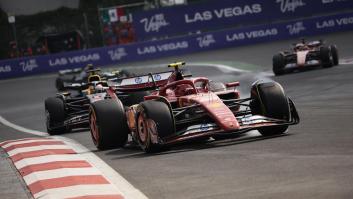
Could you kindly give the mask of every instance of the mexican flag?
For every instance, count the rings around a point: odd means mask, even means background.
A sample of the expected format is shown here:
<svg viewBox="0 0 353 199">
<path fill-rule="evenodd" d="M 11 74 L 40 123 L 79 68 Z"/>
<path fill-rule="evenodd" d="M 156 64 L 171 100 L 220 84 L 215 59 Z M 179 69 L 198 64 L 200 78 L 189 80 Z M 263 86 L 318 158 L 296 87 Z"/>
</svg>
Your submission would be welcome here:
<svg viewBox="0 0 353 199">
<path fill-rule="evenodd" d="M 124 9 L 125 8 L 119 7 L 121 8 L 117 8 L 103 9 L 100 11 L 102 20 L 104 24 L 108 23 L 112 23 L 122 21 L 120 22 L 125 22 L 127 21 L 132 22 L 132 16 L 131 14 L 125 15 L 126 13 Z"/>
<path fill-rule="evenodd" d="M 110 22 L 117 22 L 119 20 L 118 11 L 117 9 L 109 9 L 108 11 Z"/>
</svg>

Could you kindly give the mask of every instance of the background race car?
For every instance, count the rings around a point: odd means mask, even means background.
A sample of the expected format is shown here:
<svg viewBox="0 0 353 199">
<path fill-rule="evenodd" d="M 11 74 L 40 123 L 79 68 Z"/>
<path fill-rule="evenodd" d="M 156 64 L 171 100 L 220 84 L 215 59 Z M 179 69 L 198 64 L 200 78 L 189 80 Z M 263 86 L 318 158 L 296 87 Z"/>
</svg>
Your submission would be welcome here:
<svg viewBox="0 0 353 199">
<path fill-rule="evenodd" d="M 146 152 L 152 152 L 160 150 L 164 146 L 194 139 L 207 139 L 211 137 L 215 139 L 225 139 L 255 129 L 265 136 L 281 134 L 285 132 L 289 125 L 297 124 L 300 120 L 295 107 L 291 99 L 286 96 L 283 89 L 279 83 L 258 81 L 253 84 L 248 98 L 240 98 L 239 92 L 234 88 L 239 85 L 239 81 L 225 84 L 212 82 L 206 77 L 185 78 L 179 69 L 184 63 L 180 62 L 168 65 L 174 67 L 174 71 L 169 73 L 151 74 L 142 77 L 138 82 L 133 77 L 125 80 L 132 83 L 120 86 L 118 90 L 124 91 L 153 90 L 152 94 L 144 97 L 145 101 L 126 109 L 119 100 L 108 99 L 95 102 L 91 104 L 89 117 L 90 129 L 93 141 L 98 149 L 105 149 L 124 146 L 130 133 L 133 140 Z M 155 77 L 161 77 L 158 81 Z"/>
<path fill-rule="evenodd" d="M 56 79 L 55 84 L 57 90 L 60 91 L 64 91 L 66 88 L 65 84 L 80 83 L 86 83 L 88 80 L 89 73 L 88 75 L 87 71 L 95 69 L 94 68 L 93 64 L 89 64 L 82 68 L 77 68 L 64 70 L 60 70 Z M 133 75 L 129 71 L 125 70 L 116 70 L 114 71 L 100 72 L 101 79 L 102 78 L 107 80 L 115 78 L 120 78 L 129 77 Z"/>
<path fill-rule="evenodd" d="M 295 44 L 294 43 L 292 48 L 288 51 L 283 51 L 273 56 L 273 71 L 275 75 L 280 75 L 297 70 L 307 68 L 312 66 L 316 66 L 331 67 L 339 64 L 339 59 L 337 47 L 334 45 L 328 45 L 330 46 L 325 45 L 323 41 L 320 40 L 318 41 L 305 42 L 305 39 L 300 42 Z"/>
<path fill-rule="evenodd" d="M 150 93 L 143 91 L 126 93 L 114 90 L 108 86 L 111 84 L 116 86 L 117 82 L 108 82 L 102 79 L 99 68 L 92 70 L 88 70 L 88 81 L 84 83 L 80 83 L 66 84 L 65 89 L 79 91 L 75 96 L 74 92 L 66 92 L 58 93 L 56 97 L 50 97 L 45 100 L 46 123 L 47 131 L 50 135 L 66 133 L 75 128 L 88 128 L 88 121 L 89 105 L 94 102 L 105 99 L 116 99 L 118 98 L 127 106 L 138 103 L 144 99 L 142 97 Z"/>
</svg>

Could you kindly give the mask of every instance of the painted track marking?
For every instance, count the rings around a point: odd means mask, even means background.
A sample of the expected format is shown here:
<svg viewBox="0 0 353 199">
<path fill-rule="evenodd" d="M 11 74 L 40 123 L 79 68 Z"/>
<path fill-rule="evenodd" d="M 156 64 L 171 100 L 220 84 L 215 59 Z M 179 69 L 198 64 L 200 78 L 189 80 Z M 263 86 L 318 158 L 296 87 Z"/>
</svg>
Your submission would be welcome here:
<svg viewBox="0 0 353 199">
<path fill-rule="evenodd" d="M 46 133 L 25 128 L 12 123 L 0 116 L 0 122 L 6 126 L 22 132 L 39 136 L 39 138 L 26 138 L 13 141 L 5 141 L 0 143 L 0 147 L 7 149 L 14 157 L 18 156 L 14 164 L 19 171 L 21 175 L 24 175 L 25 182 L 31 183 L 29 187 L 35 190 L 33 196 L 37 198 L 118 198 L 144 199 L 148 198 L 144 194 L 134 187 L 119 174 L 103 161 L 88 149 L 75 141 L 65 137 L 59 136 L 50 136 Z M 90 167 L 83 162 L 85 161 L 99 171 L 106 181 L 106 183 L 101 179 L 97 181 L 104 184 L 84 184 L 80 183 L 65 187 L 51 187 L 52 183 L 49 178 L 47 179 L 45 174 L 47 170 L 53 170 L 52 176 L 56 177 L 54 181 L 57 183 L 59 179 L 64 179 L 65 183 L 69 179 L 74 180 L 89 183 L 89 179 L 80 178 L 79 174 L 67 176 L 62 172 L 66 171 L 64 168 L 78 167 L 84 170 L 87 174 L 92 174 L 95 172 L 83 167 Z M 47 189 L 38 188 L 34 183 L 39 182 L 34 178 L 43 179 L 38 181 L 49 182 Z M 60 141 L 70 148 L 74 151 L 55 151 L 56 150 L 67 150 L 61 148 Z M 38 145 L 46 149 L 41 151 Z M 57 144 L 47 144 L 54 141 Z M 96 175 L 86 175 L 94 178 Z M 48 149 L 51 152 L 43 152 Z M 31 155 L 29 157 L 19 155 Z M 71 166 L 69 166 L 70 163 L 75 163 Z M 43 188 L 43 185 L 38 186 Z M 59 153 L 64 152 L 64 154 Z"/>
</svg>

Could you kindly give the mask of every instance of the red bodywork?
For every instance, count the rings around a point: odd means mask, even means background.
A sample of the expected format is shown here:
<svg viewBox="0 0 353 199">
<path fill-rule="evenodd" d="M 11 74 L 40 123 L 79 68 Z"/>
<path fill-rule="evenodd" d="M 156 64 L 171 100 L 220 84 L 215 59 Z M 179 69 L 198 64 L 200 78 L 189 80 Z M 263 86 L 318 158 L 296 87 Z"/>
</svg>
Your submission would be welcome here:
<svg viewBox="0 0 353 199">
<path fill-rule="evenodd" d="M 309 64 L 306 62 L 310 61 L 308 59 L 308 55 L 319 51 L 319 47 L 321 47 L 317 44 L 314 45 L 302 44 L 298 47 L 294 47 L 293 52 L 295 55 L 296 53 L 296 66 L 300 68 L 304 67 Z M 316 64 L 320 64 L 320 59 L 317 59 L 318 63 Z"/>
<path fill-rule="evenodd" d="M 304 67 L 306 64 L 307 60 L 307 56 L 310 52 L 317 51 L 317 47 L 311 46 L 309 46 L 304 44 L 299 48 L 294 48 L 294 52 L 297 56 L 297 66 L 300 67 Z"/>
<path fill-rule="evenodd" d="M 231 109 L 223 102 L 219 95 L 225 95 L 232 96 L 231 99 L 239 99 L 239 92 L 235 89 L 216 92 L 211 92 L 208 87 L 209 79 L 205 77 L 198 77 L 194 78 L 177 80 L 177 76 L 176 73 L 172 73 L 169 78 L 158 81 L 151 81 L 133 85 L 120 85 L 118 90 L 123 91 L 133 91 L 137 89 L 141 89 L 153 87 L 159 87 L 149 95 L 144 97 L 145 100 L 164 100 L 178 108 L 186 107 L 194 105 L 198 105 L 200 109 L 203 109 L 212 119 L 217 126 L 217 128 L 201 132 L 197 132 L 180 135 L 174 135 L 165 140 L 165 144 L 168 144 L 196 137 L 205 136 L 209 136 L 215 133 L 222 132 L 233 132 L 242 129 L 233 111 L 239 111 L 239 107 Z M 136 133 L 136 106 L 131 106 L 126 113 L 128 124 L 133 134 Z M 239 86 L 239 82 L 233 82 L 226 84 L 227 88 Z"/>
<path fill-rule="evenodd" d="M 236 118 L 233 113 L 223 102 L 216 93 L 210 92 L 206 86 L 204 88 L 200 87 L 195 87 L 195 84 L 199 83 L 203 83 L 207 84 L 209 80 L 204 77 L 197 77 L 199 78 L 188 79 L 176 81 L 168 84 L 160 88 L 160 90 L 155 92 L 151 95 L 145 97 L 145 100 L 157 99 L 161 96 L 166 98 L 170 102 L 176 102 L 178 105 L 178 107 L 184 107 L 189 106 L 194 104 L 198 104 L 205 109 L 218 125 L 225 131 L 229 131 L 238 129 L 239 125 Z M 222 93 L 224 94 L 225 92 L 230 93 L 234 93 L 235 97 L 239 98 L 239 92 L 235 90 L 231 91 L 226 91 Z"/>
<path fill-rule="evenodd" d="M 215 134 L 227 134 L 244 132 L 261 127 L 268 126 L 279 125 L 282 121 L 277 120 L 258 115 L 252 115 L 250 109 L 240 110 L 240 106 L 249 106 L 243 102 L 249 102 L 251 98 L 240 99 L 239 91 L 234 88 L 239 86 L 239 82 L 233 82 L 225 84 L 225 87 L 235 89 L 225 89 L 220 91 L 214 92 L 210 90 L 210 82 L 208 78 L 204 77 L 199 77 L 187 79 L 181 78 L 178 70 L 171 72 L 169 78 L 164 78 L 154 81 L 153 74 L 149 74 L 150 79 L 145 76 L 135 77 L 136 84 L 118 85 L 115 89 L 125 92 L 131 91 L 132 92 L 143 89 L 150 90 L 156 89 L 149 95 L 144 97 L 144 100 L 155 100 L 165 102 L 170 108 L 171 112 L 187 109 L 191 109 L 195 111 L 195 115 L 201 115 L 205 118 L 191 122 L 183 124 L 183 131 L 177 123 L 181 121 L 173 114 L 176 133 L 166 137 L 162 140 L 154 139 L 152 134 L 152 142 L 161 142 L 164 144 L 170 144 L 198 137 L 209 137 Z M 136 122 L 138 105 L 133 105 L 126 110 L 127 121 L 133 137 L 137 136 L 137 126 Z M 230 101 L 233 105 L 225 104 Z M 131 78 L 127 82 L 133 82 Z M 145 80 L 140 82 L 141 78 Z M 192 129 L 188 128 L 196 127 Z"/>
</svg>

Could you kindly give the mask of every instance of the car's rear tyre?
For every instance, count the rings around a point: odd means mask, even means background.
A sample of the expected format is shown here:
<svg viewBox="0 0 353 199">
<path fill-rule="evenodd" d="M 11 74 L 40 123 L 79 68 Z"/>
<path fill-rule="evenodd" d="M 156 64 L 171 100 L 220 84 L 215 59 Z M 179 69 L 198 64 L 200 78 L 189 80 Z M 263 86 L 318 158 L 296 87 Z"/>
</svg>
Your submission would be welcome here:
<svg viewBox="0 0 353 199">
<path fill-rule="evenodd" d="M 335 45 L 331 45 L 330 48 L 332 57 L 333 65 L 335 66 L 339 64 L 339 59 L 338 50 L 336 46 Z"/>
<path fill-rule="evenodd" d="M 273 71 L 275 75 L 281 75 L 285 73 L 285 70 L 286 60 L 283 54 L 279 53 L 273 56 Z"/>
<path fill-rule="evenodd" d="M 250 107 L 252 114 L 265 116 L 271 118 L 285 120 L 289 121 L 290 115 L 290 110 L 288 100 L 281 85 L 276 82 L 268 82 L 264 83 L 259 83 L 252 86 L 251 92 L 251 96 L 252 100 L 250 104 Z M 277 135 L 284 133 L 287 129 L 289 125 L 284 125 L 280 126 L 275 126 L 263 127 L 258 129 L 261 134 L 265 136 Z"/>
<path fill-rule="evenodd" d="M 137 122 L 136 120 L 137 128 L 137 136 L 140 147 L 147 153 L 160 151 L 162 147 L 159 143 L 159 139 L 162 139 L 166 137 L 174 134 L 175 130 L 173 117 L 168 105 L 163 102 L 149 100 L 151 101 L 145 101 L 141 103 L 137 109 Z"/>
<path fill-rule="evenodd" d="M 326 68 L 331 67 L 333 66 L 333 62 L 331 58 L 331 52 L 329 47 L 324 46 L 320 48 L 320 56 L 322 64 L 322 66 Z"/>
<path fill-rule="evenodd" d="M 98 101 L 90 105 L 89 119 L 90 129 L 91 135 L 93 142 L 98 149 L 103 150 L 120 147 L 122 147 L 126 144 L 128 137 L 129 130 L 125 113 L 124 108 L 122 104 L 119 100 L 111 99 L 107 99 L 105 100 Z"/>
<path fill-rule="evenodd" d="M 46 124 L 47 132 L 51 135 L 56 135 L 65 133 L 69 131 L 70 130 L 66 127 L 64 125 L 65 117 L 66 119 L 65 105 L 62 99 L 54 97 L 50 97 L 52 98 L 48 98 L 45 100 L 45 104 Z"/>
</svg>

